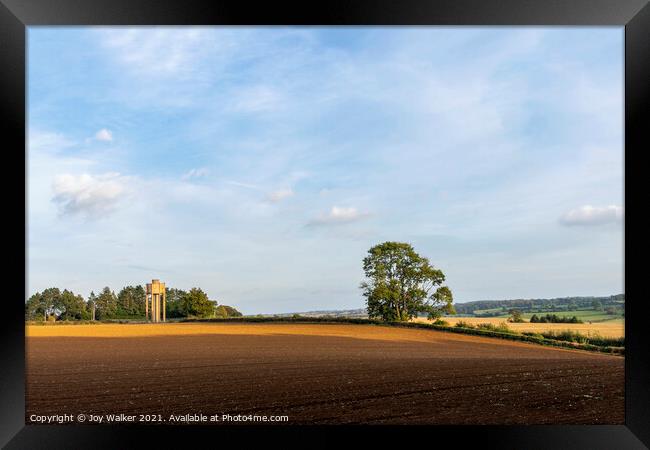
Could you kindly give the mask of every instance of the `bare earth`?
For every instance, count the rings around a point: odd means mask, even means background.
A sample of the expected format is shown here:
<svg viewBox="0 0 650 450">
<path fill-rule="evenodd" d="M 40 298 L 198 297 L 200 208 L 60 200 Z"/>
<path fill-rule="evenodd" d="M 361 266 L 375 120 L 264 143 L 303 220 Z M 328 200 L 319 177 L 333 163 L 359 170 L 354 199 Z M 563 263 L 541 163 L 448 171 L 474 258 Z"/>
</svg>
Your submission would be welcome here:
<svg viewBox="0 0 650 450">
<path fill-rule="evenodd" d="M 290 424 L 334 423 L 423 424 L 620 424 L 624 423 L 624 359 L 620 357 L 454 333 L 364 325 L 300 324 L 172 324 L 120 325 L 99 325 L 27 326 L 27 419 L 32 414 L 163 414 L 231 414 L 288 415 Z"/>
</svg>

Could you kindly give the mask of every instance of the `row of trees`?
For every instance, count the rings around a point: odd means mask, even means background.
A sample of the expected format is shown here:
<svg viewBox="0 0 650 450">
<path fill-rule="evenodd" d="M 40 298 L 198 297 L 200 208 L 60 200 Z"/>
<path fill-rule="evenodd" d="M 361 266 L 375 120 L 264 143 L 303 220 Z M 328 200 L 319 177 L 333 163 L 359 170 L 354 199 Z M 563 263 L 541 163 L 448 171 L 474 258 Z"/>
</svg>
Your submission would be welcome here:
<svg viewBox="0 0 650 450">
<path fill-rule="evenodd" d="M 80 295 L 76 295 L 67 289 L 49 288 L 41 292 L 37 292 L 28 299 L 25 305 L 25 320 L 95 320 L 118 319 L 145 319 L 145 291 L 142 285 L 137 286 L 127 286 L 121 289 L 117 295 L 108 286 L 98 293 L 91 292 L 87 301 Z M 168 318 L 199 317 L 203 318 L 214 317 L 238 317 L 242 314 L 234 308 L 224 305 L 218 305 L 217 300 L 210 300 L 205 292 L 199 288 L 193 288 L 188 291 L 174 288 L 166 288 L 166 313 Z"/>
<path fill-rule="evenodd" d="M 564 316 L 558 316 L 555 314 L 547 314 L 541 316 L 533 315 L 530 319 L 530 323 L 582 323 L 582 321 L 575 316 L 570 317 Z"/>
<path fill-rule="evenodd" d="M 485 300 L 468 302 L 456 305 L 456 309 L 459 314 L 474 314 L 477 316 L 485 317 L 501 315 L 509 309 L 515 308 L 527 313 L 541 313 L 578 310 L 583 309 L 593 309 L 599 311 L 603 310 L 608 307 L 624 308 L 625 298 L 624 294 L 616 295 L 599 297 L 568 297 L 549 299 L 524 299 L 502 300 Z M 477 312 L 475 311 L 493 310 L 489 312 Z M 499 307 L 501 311 L 496 310 Z"/>
</svg>

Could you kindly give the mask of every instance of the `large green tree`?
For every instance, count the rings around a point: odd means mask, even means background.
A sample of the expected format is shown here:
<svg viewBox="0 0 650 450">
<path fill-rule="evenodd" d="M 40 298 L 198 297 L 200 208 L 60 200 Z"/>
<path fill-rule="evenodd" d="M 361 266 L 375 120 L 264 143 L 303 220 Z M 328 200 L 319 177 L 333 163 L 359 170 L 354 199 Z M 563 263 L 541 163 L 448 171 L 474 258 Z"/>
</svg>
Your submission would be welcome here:
<svg viewBox="0 0 650 450">
<path fill-rule="evenodd" d="M 61 292 L 59 288 L 49 288 L 41 292 L 37 292 L 29 298 L 25 305 L 25 318 L 28 320 L 46 320 L 50 317 L 62 320 L 79 320 L 88 318 L 88 314 L 83 297 L 76 295 L 67 289 Z"/>
<path fill-rule="evenodd" d="M 204 292 L 199 288 L 193 288 L 183 296 L 183 310 L 187 316 L 206 318 L 212 317 L 214 314 L 216 303 L 210 300 L 205 292 Z"/>
<path fill-rule="evenodd" d="M 406 321 L 422 313 L 426 313 L 430 319 L 435 319 L 445 312 L 454 313 L 452 292 L 447 286 L 440 286 L 445 279 L 443 272 L 433 267 L 428 259 L 417 254 L 410 244 L 397 242 L 385 242 L 371 248 L 363 261 L 363 269 L 367 279 L 360 284 L 366 298 L 368 315 L 372 318 L 380 318 L 387 321 Z"/>
<path fill-rule="evenodd" d="M 117 297 L 118 302 L 117 313 L 120 316 L 129 316 L 144 317 L 145 313 L 145 292 L 142 285 L 136 286 L 127 286 L 121 289 Z"/>
<path fill-rule="evenodd" d="M 61 294 L 58 302 L 57 309 L 59 312 L 59 320 L 84 320 L 89 318 L 89 317 L 85 302 L 81 295 L 76 295 L 72 292 L 66 289 Z"/>
<path fill-rule="evenodd" d="M 59 299 L 61 294 L 59 288 L 49 288 L 41 292 L 37 292 L 28 299 L 25 305 L 25 318 L 28 320 L 34 320 L 38 321 L 47 320 L 48 315 L 53 314 L 57 305 L 59 304 Z"/>
<path fill-rule="evenodd" d="M 117 315 L 118 303 L 117 298 L 113 291 L 109 287 L 105 287 L 102 291 L 96 298 L 95 302 L 96 314 L 96 319 L 101 320 L 113 318 Z"/>
<path fill-rule="evenodd" d="M 187 315 L 184 309 L 184 299 L 188 292 L 180 289 L 166 287 L 166 316 L 172 318 L 186 317 Z"/>
</svg>

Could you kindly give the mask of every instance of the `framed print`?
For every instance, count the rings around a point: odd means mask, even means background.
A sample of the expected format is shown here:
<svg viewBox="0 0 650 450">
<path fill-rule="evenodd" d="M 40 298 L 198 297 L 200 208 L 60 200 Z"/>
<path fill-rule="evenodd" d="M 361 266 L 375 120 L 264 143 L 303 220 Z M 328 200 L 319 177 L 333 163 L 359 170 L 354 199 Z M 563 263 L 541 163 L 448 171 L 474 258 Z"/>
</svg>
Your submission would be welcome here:
<svg viewBox="0 0 650 450">
<path fill-rule="evenodd" d="M 184 445 L 189 434 L 228 445 L 256 436 L 269 441 L 362 439 L 378 442 L 389 437 L 510 448 L 648 448 L 648 335 L 635 265 L 625 263 L 638 252 L 629 227 L 644 189 L 630 186 L 643 167 L 638 156 L 647 146 L 650 8 L 644 0 L 543 2 L 357 1 L 313 4 L 217 2 L 2 1 L 0 8 L 6 148 L 12 251 L 4 320 L 2 442 L 7 448 L 136 447 L 140 442 Z"/>
</svg>

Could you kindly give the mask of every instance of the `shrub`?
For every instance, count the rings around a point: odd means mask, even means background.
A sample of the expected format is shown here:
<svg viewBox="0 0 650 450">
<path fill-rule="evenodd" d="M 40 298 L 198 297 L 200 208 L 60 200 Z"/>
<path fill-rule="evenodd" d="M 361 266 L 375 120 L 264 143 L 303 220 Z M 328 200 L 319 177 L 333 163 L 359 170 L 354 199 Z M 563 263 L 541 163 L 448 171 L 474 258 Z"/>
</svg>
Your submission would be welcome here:
<svg viewBox="0 0 650 450">
<path fill-rule="evenodd" d="M 553 330 L 541 333 L 545 338 L 550 339 L 564 341 L 569 342 L 584 343 L 588 343 L 588 337 L 578 332 L 573 331 L 569 330 L 557 331 L 551 331 Z"/>
<path fill-rule="evenodd" d="M 501 322 L 498 326 L 490 323 L 485 323 L 477 324 L 477 328 L 479 329 L 501 333 L 505 333 L 516 334 L 515 331 L 510 329 L 505 322 Z"/>
<path fill-rule="evenodd" d="M 505 322 L 501 322 L 497 327 L 496 325 L 495 331 L 505 333 L 511 333 L 516 334 L 518 333 L 511 329 L 510 329 Z"/>
<path fill-rule="evenodd" d="M 625 337 L 616 338 L 612 338 L 604 337 L 597 333 L 593 333 L 588 336 L 588 340 L 589 344 L 600 346 L 609 347 L 625 347 Z"/>
<path fill-rule="evenodd" d="M 625 338 L 606 338 L 602 337 L 597 333 L 586 335 L 570 330 L 565 330 L 563 331 L 548 331 L 540 333 L 530 332 L 524 332 L 523 335 L 531 337 L 549 339 L 551 340 L 585 344 L 598 347 L 624 347 L 625 343 Z"/>
<path fill-rule="evenodd" d="M 444 326 L 449 326 L 449 322 L 446 321 L 441 319 L 438 319 L 433 322 L 433 325 Z"/>
<path fill-rule="evenodd" d="M 534 332 L 530 333 L 526 333 L 530 336 L 537 339 L 544 339 L 544 336 L 542 334 Z"/>
<path fill-rule="evenodd" d="M 455 327 L 460 328 L 465 328 L 472 329 L 476 328 L 475 326 L 471 324 L 464 321 L 458 321 L 455 325 Z"/>
</svg>

